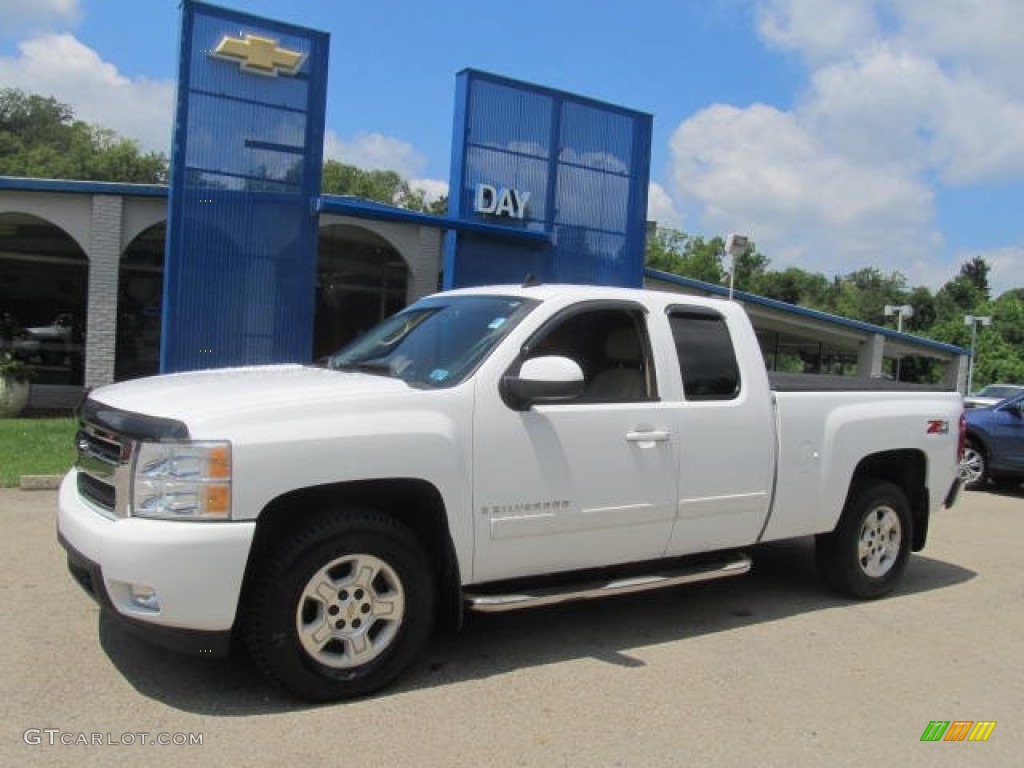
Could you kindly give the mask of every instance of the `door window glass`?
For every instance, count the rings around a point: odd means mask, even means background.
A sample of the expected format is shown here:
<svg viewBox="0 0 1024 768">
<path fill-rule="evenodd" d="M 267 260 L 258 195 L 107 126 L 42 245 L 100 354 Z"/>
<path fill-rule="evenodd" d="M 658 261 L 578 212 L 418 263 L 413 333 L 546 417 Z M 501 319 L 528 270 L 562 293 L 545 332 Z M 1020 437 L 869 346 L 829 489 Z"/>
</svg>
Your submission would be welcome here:
<svg viewBox="0 0 1024 768">
<path fill-rule="evenodd" d="M 701 308 L 671 310 L 669 317 L 684 387 L 686 400 L 727 400 L 736 398 L 740 391 L 740 375 L 732 341 L 724 318 L 715 311 Z"/>
<path fill-rule="evenodd" d="M 552 355 L 566 357 L 576 362 L 584 373 L 584 392 L 575 402 L 632 402 L 656 399 L 656 388 L 643 312 L 619 307 L 577 310 L 557 318 L 526 346 L 526 359 Z"/>
</svg>

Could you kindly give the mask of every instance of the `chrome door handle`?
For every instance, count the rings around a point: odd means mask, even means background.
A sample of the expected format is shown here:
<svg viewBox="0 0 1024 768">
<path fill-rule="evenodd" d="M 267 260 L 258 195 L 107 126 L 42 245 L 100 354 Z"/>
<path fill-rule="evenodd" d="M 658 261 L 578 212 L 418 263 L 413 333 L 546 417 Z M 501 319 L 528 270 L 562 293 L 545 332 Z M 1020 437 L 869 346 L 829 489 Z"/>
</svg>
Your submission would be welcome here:
<svg viewBox="0 0 1024 768">
<path fill-rule="evenodd" d="M 656 442 L 666 442 L 670 439 L 670 435 L 669 431 L 655 430 L 649 431 L 635 431 L 629 432 L 625 435 L 625 439 L 629 442 L 639 443 Z"/>
</svg>

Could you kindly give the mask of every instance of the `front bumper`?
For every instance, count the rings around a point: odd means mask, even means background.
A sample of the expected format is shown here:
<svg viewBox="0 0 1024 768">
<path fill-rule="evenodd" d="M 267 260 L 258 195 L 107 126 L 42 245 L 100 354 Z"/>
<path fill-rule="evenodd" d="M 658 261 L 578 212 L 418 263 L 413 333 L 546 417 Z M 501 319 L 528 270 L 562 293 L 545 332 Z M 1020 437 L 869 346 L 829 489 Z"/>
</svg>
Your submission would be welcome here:
<svg viewBox="0 0 1024 768">
<path fill-rule="evenodd" d="M 200 643 L 193 650 L 209 653 L 201 644 L 219 634 L 227 636 L 234 622 L 249 552 L 255 528 L 255 522 L 181 522 L 135 518 L 110 519 L 82 501 L 77 489 L 77 473 L 73 469 L 64 479 L 58 496 L 58 539 L 68 552 L 71 573 L 103 606 L 138 629 L 151 630 L 154 641 L 173 634 L 186 638 L 193 634 Z M 132 586 L 152 589 L 159 607 L 150 607 L 135 599 Z"/>
</svg>

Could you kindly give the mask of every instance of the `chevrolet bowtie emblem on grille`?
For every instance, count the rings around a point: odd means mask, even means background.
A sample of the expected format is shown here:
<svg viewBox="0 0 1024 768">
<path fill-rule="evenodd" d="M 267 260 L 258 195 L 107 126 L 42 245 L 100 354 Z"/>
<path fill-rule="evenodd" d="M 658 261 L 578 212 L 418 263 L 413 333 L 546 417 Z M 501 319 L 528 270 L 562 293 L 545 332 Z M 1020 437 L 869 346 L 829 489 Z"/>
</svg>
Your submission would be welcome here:
<svg viewBox="0 0 1024 768">
<path fill-rule="evenodd" d="M 280 48 L 276 40 L 248 34 L 241 38 L 224 36 L 213 52 L 213 56 L 239 63 L 242 70 L 249 72 L 275 77 L 279 74 L 294 75 L 298 70 L 304 58 L 303 53 Z"/>
</svg>

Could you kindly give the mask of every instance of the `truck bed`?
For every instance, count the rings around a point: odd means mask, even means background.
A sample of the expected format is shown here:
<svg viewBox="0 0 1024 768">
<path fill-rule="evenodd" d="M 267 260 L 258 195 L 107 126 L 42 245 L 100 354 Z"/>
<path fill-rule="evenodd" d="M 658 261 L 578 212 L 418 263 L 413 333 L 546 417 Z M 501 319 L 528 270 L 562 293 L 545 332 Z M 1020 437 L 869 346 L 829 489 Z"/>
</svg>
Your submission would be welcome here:
<svg viewBox="0 0 1024 768">
<path fill-rule="evenodd" d="M 920 384 L 894 381 L 889 379 L 813 374 L 773 372 L 769 371 L 768 376 L 771 389 L 777 392 L 854 392 L 877 391 L 934 392 L 953 392 L 956 388 L 945 384 Z"/>
</svg>

